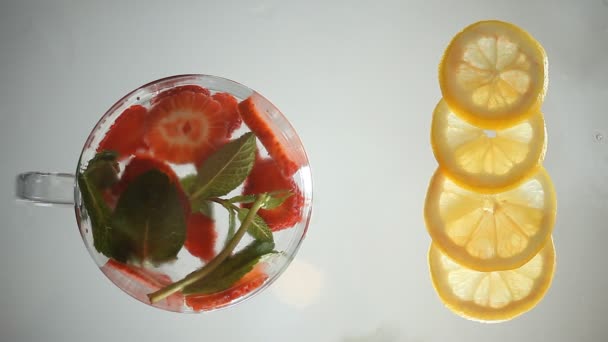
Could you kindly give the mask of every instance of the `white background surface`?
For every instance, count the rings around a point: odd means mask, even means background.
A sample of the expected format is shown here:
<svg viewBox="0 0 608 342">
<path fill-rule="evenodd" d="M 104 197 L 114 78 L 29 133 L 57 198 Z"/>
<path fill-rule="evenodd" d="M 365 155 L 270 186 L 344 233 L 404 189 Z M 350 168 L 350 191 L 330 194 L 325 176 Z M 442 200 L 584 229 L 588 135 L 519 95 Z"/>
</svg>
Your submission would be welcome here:
<svg viewBox="0 0 608 342">
<path fill-rule="evenodd" d="M 608 300 L 606 269 L 608 172 L 608 1 L 306 1 L 167 1 L 1 1 L 0 8 L 0 217 L 2 221 L 0 244 L 0 341 L 275 341 L 364 342 L 441 341 L 598 341 L 608 338 L 606 319 Z M 35 207 L 14 201 L 14 178 L 17 173 L 32 170 L 73 172 L 84 140 L 100 116 L 125 93 L 154 79 L 181 73 L 206 73 L 233 79 L 260 92 L 281 108 L 302 138 L 310 158 L 315 184 L 315 204 L 310 230 L 296 261 L 284 276 L 268 290 L 238 307 L 207 315 L 183 315 L 165 312 L 140 304 L 113 286 L 98 270 L 80 239 L 72 209 Z M 555 181 L 558 197 L 558 219 L 554 234 L 558 261 L 554 283 L 544 300 L 530 313 L 504 324 L 484 325 L 460 319 L 442 306 L 430 284 L 425 256 L 430 242 L 423 224 L 422 209 L 427 183 L 436 166 L 429 144 L 430 116 L 440 96 L 436 71 L 441 54 L 452 36 L 469 23 L 491 17 L 511 21 L 530 31 L 545 46 L 550 62 L 550 86 L 544 109 L 549 136 L 546 166 Z"/>
</svg>

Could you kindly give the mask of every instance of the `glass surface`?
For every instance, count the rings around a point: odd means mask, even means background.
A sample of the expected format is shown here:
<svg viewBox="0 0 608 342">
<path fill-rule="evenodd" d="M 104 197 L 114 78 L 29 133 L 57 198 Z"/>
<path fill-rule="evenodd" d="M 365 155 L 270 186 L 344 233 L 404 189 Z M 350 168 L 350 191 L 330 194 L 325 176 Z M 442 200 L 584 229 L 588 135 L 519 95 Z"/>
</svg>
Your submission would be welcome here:
<svg viewBox="0 0 608 342">
<path fill-rule="evenodd" d="M 243 301 L 267 287 L 284 271 L 295 255 L 306 233 L 312 208 L 312 182 L 310 170 L 304 149 L 296 133 L 287 120 L 275 106 L 255 91 L 237 83 L 223 78 L 205 75 L 182 75 L 170 77 L 149 83 L 133 91 L 120 100 L 106 112 L 92 131 L 83 149 L 78 167 L 77 175 L 84 172 L 87 164 L 95 155 L 99 145 L 112 125 L 126 109 L 134 105 L 151 108 L 156 104 L 151 102 L 158 94 L 182 86 L 200 86 L 210 91 L 212 95 L 223 92 L 231 94 L 240 102 L 250 97 L 275 134 L 283 136 L 286 142 L 284 146 L 296 160 L 302 161 L 302 166 L 292 177 L 304 198 L 300 221 L 293 226 L 273 233 L 276 254 L 263 258 L 259 264 L 268 278 L 258 288 L 233 299 L 228 303 L 201 310 L 195 310 L 184 303 L 183 297 L 173 296 L 152 305 L 166 310 L 180 312 L 214 311 L 219 308 L 226 308 Z M 177 260 L 156 265 L 145 262 L 133 271 L 122 272 L 111 262 L 94 247 L 93 228 L 77 182 L 76 213 L 81 234 L 91 255 L 107 277 L 119 287 L 143 303 L 150 304 L 147 295 L 183 278 L 208 263 L 192 255 L 183 247 L 177 255 Z M 215 229 L 218 235 L 213 250 L 217 253 L 223 249 L 228 233 L 228 215 L 221 205 L 213 203 L 212 208 Z M 191 163 L 170 164 L 178 178 L 183 178 L 196 172 L 196 166 Z M 245 235 L 236 248 L 237 252 L 253 241 L 252 237 Z M 236 138 L 249 131 L 248 125 L 243 124 L 231 136 Z M 263 145 L 257 141 L 259 157 L 263 159 L 269 156 Z M 221 198 L 230 198 L 241 194 L 243 188 L 240 186 Z M 123 159 L 119 164 L 120 169 L 124 170 L 129 161 Z M 145 273 L 143 279 L 150 277 L 147 281 L 143 281 L 140 273 Z"/>
<path fill-rule="evenodd" d="M 120 332 L 123 339 L 170 340 L 372 342 L 430 341 L 604 341 L 608 335 L 604 317 L 608 302 L 606 262 L 608 174 L 608 3 L 604 0 L 459 1 L 297 2 L 265 0 L 248 3 L 183 1 L 179 5 L 159 2 L 123 3 L 31 0 L 3 5 L 0 11 L 0 109 L 0 142 L 4 200 L 0 208 L 4 226 L 0 247 L 3 283 L 0 295 L 0 329 L 3 339 L 18 341 L 67 341 L 86 337 L 92 341 L 108 341 Z M 268 289 L 240 305 L 208 315 L 177 315 L 151 308 L 123 294 L 95 269 L 75 231 L 75 220 L 61 208 L 35 208 L 14 201 L 14 176 L 26 170 L 72 171 L 88 131 L 115 100 L 149 80 L 183 73 L 208 73 L 238 80 L 262 93 L 286 114 L 301 138 L 314 169 L 315 207 L 306 241 L 289 267 Z M 446 308 L 434 291 L 428 269 L 429 238 L 423 219 L 424 199 L 430 178 L 437 166 L 430 144 L 431 115 L 441 96 L 436 69 L 449 40 L 465 26 L 485 18 L 510 21 L 528 31 L 544 46 L 549 62 L 549 84 L 543 108 L 548 142 L 544 166 L 553 180 L 557 196 L 557 215 L 553 236 L 557 258 L 554 279 L 546 295 L 532 310 L 508 322 L 488 325 L 463 319 Z"/>
</svg>

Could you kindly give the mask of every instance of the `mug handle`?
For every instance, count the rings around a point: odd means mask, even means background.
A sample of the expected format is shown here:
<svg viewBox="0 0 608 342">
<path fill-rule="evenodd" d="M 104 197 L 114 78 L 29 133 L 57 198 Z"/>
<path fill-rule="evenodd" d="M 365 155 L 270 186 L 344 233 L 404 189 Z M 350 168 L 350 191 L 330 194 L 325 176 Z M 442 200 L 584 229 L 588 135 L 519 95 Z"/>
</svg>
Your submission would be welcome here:
<svg viewBox="0 0 608 342">
<path fill-rule="evenodd" d="M 74 205 L 75 187 L 75 175 L 64 173 L 27 172 L 18 175 L 16 181 L 16 195 L 17 199 L 34 203 L 40 205 Z"/>
</svg>

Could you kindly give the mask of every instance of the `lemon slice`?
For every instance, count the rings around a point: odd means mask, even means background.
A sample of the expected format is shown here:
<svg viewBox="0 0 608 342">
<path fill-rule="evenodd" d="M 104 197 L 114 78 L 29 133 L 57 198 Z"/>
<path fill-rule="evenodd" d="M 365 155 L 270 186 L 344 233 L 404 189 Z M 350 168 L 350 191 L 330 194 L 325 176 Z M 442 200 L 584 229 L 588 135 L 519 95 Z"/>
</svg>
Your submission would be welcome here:
<svg viewBox="0 0 608 342">
<path fill-rule="evenodd" d="M 448 178 L 439 168 L 431 180 L 426 198 L 424 213 L 427 229 L 435 244 L 447 255 L 465 267 L 481 271 L 491 271 L 513 269 L 525 264 L 541 249 L 553 230 L 556 214 L 556 197 L 551 180 L 544 168 L 540 167 L 536 173 L 511 190 L 492 194 L 482 194 L 462 188 Z"/>
<path fill-rule="evenodd" d="M 472 125 L 461 119 L 450 110 L 445 101 L 441 100 L 434 111 L 431 133 L 431 142 L 435 156 L 441 166 L 450 177 L 460 185 L 474 190 L 478 192 L 494 192 L 514 186 L 520 181 L 532 174 L 544 158 L 546 147 L 546 135 L 545 124 L 541 113 L 537 113 L 530 118 L 512 127 L 501 130 L 489 131 Z"/>
<path fill-rule="evenodd" d="M 481 272 L 469 269 L 460 265 L 441 252 L 434 244 L 431 245 L 428 256 L 429 267 L 433 285 L 442 302 L 451 310 L 462 317 L 487 322 L 492 322 L 508 320 L 520 315 L 534 308 L 544 296 L 551 284 L 555 268 L 555 254 L 553 242 L 549 239 L 542 250 L 523 266 L 512 270 L 488 272 Z"/>
<path fill-rule="evenodd" d="M 439 67 L 439 82 L 444 99 L 455 113 L 471 123 L 484 128 L 498 129 L 510 126 L 531 116 L 539 111 L 545 95 L 548 81 L 547 76 L 548 67 L 546 55 L 541 45 L 527 32 L 512 24 L 499 21 L 481 21 L 467 27 L 453 38 L 446 50 Z"/>
</svg>

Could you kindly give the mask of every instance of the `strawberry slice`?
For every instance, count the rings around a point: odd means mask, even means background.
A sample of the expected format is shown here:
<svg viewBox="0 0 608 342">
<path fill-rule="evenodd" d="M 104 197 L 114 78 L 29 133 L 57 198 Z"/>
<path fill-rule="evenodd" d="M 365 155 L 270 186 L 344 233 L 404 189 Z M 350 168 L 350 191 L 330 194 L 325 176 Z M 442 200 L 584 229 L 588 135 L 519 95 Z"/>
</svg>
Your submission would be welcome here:
<svg viewBox="0 0 608 342">
<path fill-rule="evenodd" d="M 131 182 L 144 173 L 153 169 L 155 169 L 166 174 L 171 182 L 176 185 L 179 193 L 179 197 L 186 215 L 189 215 L 190 211 L 190 205 L 187 196 L 181 187 L 179 179 L 170 166 L 166 163 L 152 156 L 145 154 L 138 154 L 133 157 L 126 166 L 120 180 L 111 188 L 116 200 L 114 201 L 114 207 L 118 198 Z"/>
<path fill-rule="evenodd" d="M 121 113 L 107 132 L 97 148 L 97 153 L 106 150 L 111 150 L 116 151 L 119 155 L 119 159 L 123 159 L 140 150 L 144 150 L 147 148 L 143 138 L 145 127 L 145 118 L 148 110 L 145 107 L 138 105 L 133 105 L 125 110 Z"/>
<path fill-rule="evenodd" d="M 136 154 L 129 162 L 124 169 L 124 171 L 118 183 L 113 188 L 113 193 L 119 194 L 123 192 L 130 183 L 142 174 L 153 169 L 156 169 L 166 174 L 172 183 L 179 184 L 179 179 L 170 166 L 161 160 L 147 154 Z"/>
<path fill-rule="evenodd" d="M 226 141 L 227 131 L 221 105 L 205 93 L 197 93 L 190 91 L 182 91 L 173 95 L 165 97 L 156 106 L 151 109 L 146 125 L 146 130 L 144 138 L 150 148 L 155 155 L 170 162 L 181 164 L 186 163 L 196 163 L 209 155 Z"/>
<path fill-rule="evenodd" d="M 284 190 L 288 190 L 294 193 L 279 206 L 273 209 L 261 209 L 257 212 L 265 221 L 272 231 L 276 231 L 291 227 L 298 223 L 301 219 L 302 215 L 302 208 L 304 204 L 304 199 L 301 192 L 293 180 L 284 176 L 273 159 L 260 159 L 256 161 L 252 170 L 245 182 L 243 192 L 244 195 Z M 244 204 L 243 207 L 250 207 L 252 204 Z"/>
<path fill-rule="evenodd" d="M 205 311 L 220 308 L 245 295 L 259 288 L 266 280 L 268 276 L 264 271 L 262 265 L 257 265 L 253 270 L 248 273 L 229 289 L 214 294 L 198 295 L 191 295 L 185 297 L 186 306 L 187 305 L 196 311 Z"/>
<path fill-rule="evenodd" d="M 219 102 L 222 106 L 222 111 L 224 115 L 228 132 L 227 133 L 227 138 L 230 138 L 233 132 L 237 130 L 242 124 L 242 120 L 238 110 L 238 102 L 235 97 L 228 93 L 216 93 L 211 97 L 215 100 Z"/>
<path fill-rule="evenodd" d="M 242 118 L 245 123 L 257 137 L 265 147 L 269 154 L 277 163 L 282 173 L 287 177 L 291 177 L 305 162 L 303 151 L 299 151 L 297 146 L 294 146 L 288 142 L 286 138 L 275 126 L 270 123 L 270 117 L 261 112 L 257 107 L 253 96 L 251 96 L 239 104 L 239 111 Z"/>
<path fill-rule="evenodd" d="M 215 224 L 214 220 L 200 213 L 196 213 L 189 216 L 187 223 L 187 227 L 186 238 L 184 246 L 192 255 L 201 259 L 207 262 L 211 261 L 216 255 L 214 248 L 217 237 L 217 233 L 215 229 Z"/>
<path fill-rule="evenodd" d="M 149 303 L 147 295 L 173 283 L 171 278 L 161 273 L 157 273 L 143 268 L 125 264 L 110 259 L 105 265 L 101 267 L 102 272 L 115 284 L 130 295 L 142 302 Z M 154 305 L 171 311 L 180 312 L 184 302 L 184 298 L 180 293 L 176 293 L 159 302 Z"/>
<path fill-rule="evenodd" d="M 184 85 L 182 86 L 178 86 L 164 91 L 160 93 L 150 100 L 151 105 L 155 105 L 165 98 L 169 97 L 184 91 L 190 91 L 196 93 L 201 93 L 210 96 L 210 91 L 207 89 L 197 85 Z"/>
</svg>

